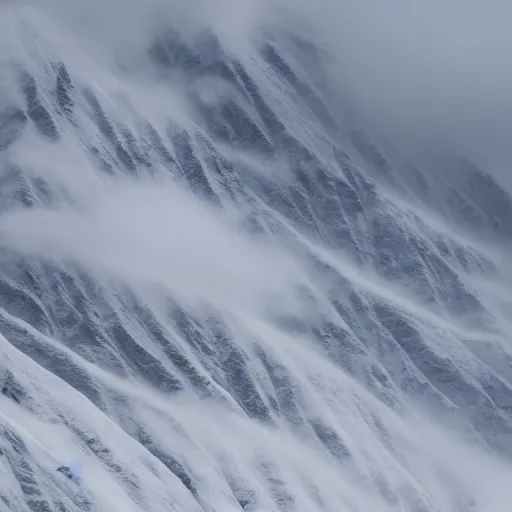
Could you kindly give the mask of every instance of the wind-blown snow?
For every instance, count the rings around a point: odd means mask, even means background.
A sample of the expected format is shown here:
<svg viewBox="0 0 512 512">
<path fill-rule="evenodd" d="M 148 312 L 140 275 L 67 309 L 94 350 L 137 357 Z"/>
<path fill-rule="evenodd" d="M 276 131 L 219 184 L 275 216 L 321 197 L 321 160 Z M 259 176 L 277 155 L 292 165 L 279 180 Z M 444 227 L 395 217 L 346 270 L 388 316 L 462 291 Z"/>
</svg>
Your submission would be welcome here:
<svg viewBox="0 0 512 512">
<path fill-rule="evenodd" d="M 512 468 L 512 379 L 510 250 L 512 235 L 512 208 L 502 131 L 493 139 L 479 136 L 486 126 L 508 126 L 507 103 L 497 116 L 499 99 L 466 110 L 461 103 L 445 111 L 435 91 L 451 94 L 461 85 L 456 77 L 438 78 L 431 97 L 418 67 L 411 69 L 411 83 L 398 87 L 407 68 L 382 70 L 411 28 L 388 39 L 385 31 L 373 35 L 382 42 L 378 73 L 368 53 L 355 51 L 367 12 L 342 1 L 353 31 L 338 35 L 332 21 L 341 8 L 326 1 L 315 11 L 303 1 L 292 14 L 289 2 L 204 3 L 45 0 L 39 3 L 0 3 L 0 511 L 302 512 L 319 511 L 502 512 L 512 500 L 508 476 Z M 395 110 L 414 106 L 424 113 L 411 91 L 435 102 L 426 126 Z M 509 76 L 491 81 L 495 67 L 488 62 L 486 79 L 469 92 L 504 90 Z M 441 60 L 434 44 L 428 57 L 436 64 L 463 51 L 451 46 Z M 55 470 L 66 464 L 81 474 L 79 485 Z M 483 126 L 464 133 L 464 123 L 485 111 Z M 372 79 L 386 75 L 380 99 Z M 409 48 L 411 61 L 426 38 Z"/>
</svg>

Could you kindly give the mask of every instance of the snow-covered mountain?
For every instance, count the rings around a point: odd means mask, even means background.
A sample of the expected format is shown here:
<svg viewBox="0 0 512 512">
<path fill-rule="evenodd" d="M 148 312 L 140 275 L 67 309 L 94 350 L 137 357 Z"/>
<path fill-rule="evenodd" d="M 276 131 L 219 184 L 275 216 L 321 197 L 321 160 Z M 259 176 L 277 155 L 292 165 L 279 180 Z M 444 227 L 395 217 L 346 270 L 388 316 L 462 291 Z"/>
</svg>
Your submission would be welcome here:
<svg viewBox="0 0 512 512">
<path fill-rule="evenodd" d="M 336 59 L 307 32 L 281 23 L 261 23 L 256 3 L 233 6 L 195 1 L 188 5 L 137 2 L 48 0 L 40 3 L 1 3 L 0 12 L 0 512 L 136 512 L 320 511 L 497 512 L 509 510 L 512 497 L 512 408 L 511 281 L 507 257 L 512 242 L 512 197 L 498 175 L 457 152 L 409 151 L 358 116 L 333 71 Z M 71 463 L 82 469 L 78 484 L 55 469 Z"/>
</svg>

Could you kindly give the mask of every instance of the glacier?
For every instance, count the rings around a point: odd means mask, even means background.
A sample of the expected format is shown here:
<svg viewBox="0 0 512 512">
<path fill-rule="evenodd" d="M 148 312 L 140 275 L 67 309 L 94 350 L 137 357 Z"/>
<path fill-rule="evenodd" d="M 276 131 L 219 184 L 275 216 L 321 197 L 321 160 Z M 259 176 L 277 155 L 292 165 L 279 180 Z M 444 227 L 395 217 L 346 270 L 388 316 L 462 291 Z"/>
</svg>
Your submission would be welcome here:
<svg viewBox="0 0 512 512">
<path fill-rule="evenodd" d="M 512 238 L 511 183 L 472 155 L 422 145 L 417 138 L 410 148 L 373 126 L 338 79 L 336 59 L 311 33 L 282 22 L 286 1 L 269 6 L 264 2 L 145 2 L 44 0 L 38 3 L 0 1 L 0 512 L 226 512 L 230 511 L 291 512 L 499 512 L 509 510 L 512 497 L 512 376 L 510 251 Z M 55 470 L 64 464 L 80 470 L 79 484 Z"/>
</svg>

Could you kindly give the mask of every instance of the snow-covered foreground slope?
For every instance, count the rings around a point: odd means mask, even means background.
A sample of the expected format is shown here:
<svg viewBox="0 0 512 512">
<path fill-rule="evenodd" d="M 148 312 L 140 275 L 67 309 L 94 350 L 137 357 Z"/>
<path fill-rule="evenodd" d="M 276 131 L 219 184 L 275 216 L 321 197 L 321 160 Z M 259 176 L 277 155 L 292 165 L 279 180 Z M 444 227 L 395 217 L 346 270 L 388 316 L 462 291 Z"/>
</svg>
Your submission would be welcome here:
<svg viewBox="0 0 512 512">
<path fill-rule="evenodd" d="M 133 23 L 116 28 L 117 39 L 109 35 L 110 22 L 124 23 L 113 0 L 76 12 L 78 2 L 2 5 L 0 19 L 0 511 L 188 511 L 349 511 L 507 511 L 511 502 L 512 414 L 511 283 L 506 256 L 512 236 L 512 198 L 492 176 L 465 158 L 406 158 L 381 146 L 347 114 L 329 85 L 329 58 L 308 41 L 276 27 L 245 37 L 214 17 L 211 30 L 161 19 L 150 38 Z M 55 469 L 76 460 L 84 467 L 80 485 L 66 478 Z M 127 2 L 126 19 L 140 14 Z M 91 16 L 101 6 L 105 17 Z"/>
</svg>

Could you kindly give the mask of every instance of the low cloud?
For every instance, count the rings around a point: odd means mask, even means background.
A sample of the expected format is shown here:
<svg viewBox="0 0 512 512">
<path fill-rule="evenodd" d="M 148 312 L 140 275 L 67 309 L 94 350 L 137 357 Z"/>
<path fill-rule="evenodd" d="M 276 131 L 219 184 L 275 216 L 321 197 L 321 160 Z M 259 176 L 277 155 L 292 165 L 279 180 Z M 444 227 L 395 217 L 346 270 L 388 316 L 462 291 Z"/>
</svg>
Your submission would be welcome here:
<svg viewBox="0 0 512 512">
<path fill-rule="evenodd" d="M 79 208 L 64 206 L 57 209 L 36 208 L 7 212 L 0 219 L 0 231 L 3 245 L 31 256 L 49 259 L 58 263 L 75 262 L 96 273 L 120 280 L 137 288 L 155 285 L 163 288 L 181 301 L 208 301 L 221 308 L 235 308 L 242 311 L 263 311 L 271 300 L 279 299 L 282 307 L 294 307 L 293 287 L 302 280 L 300 271 L 292 259 L 266 239 L 257 239 L 242 230 L 237 222 L 199 200 L 170 180 L 154 181 L 117 179 L 99 188 L 87 200 L 83 196 Z"/>
</svg>

